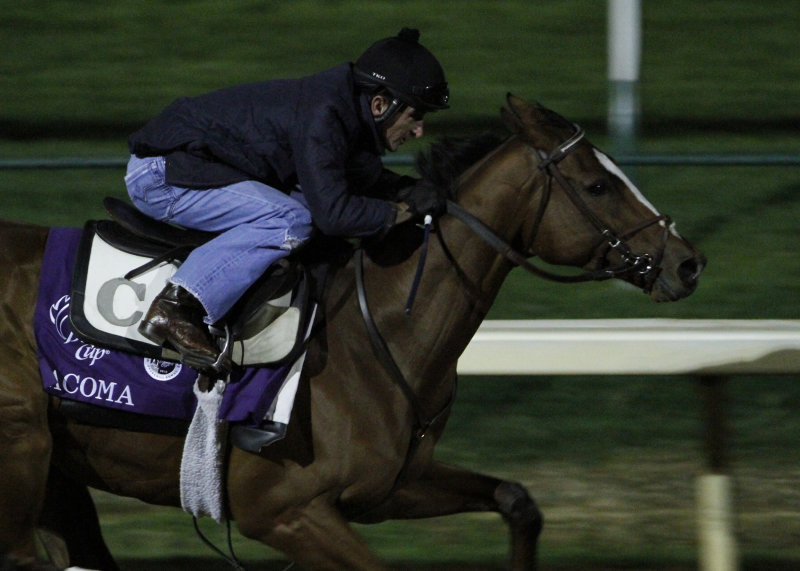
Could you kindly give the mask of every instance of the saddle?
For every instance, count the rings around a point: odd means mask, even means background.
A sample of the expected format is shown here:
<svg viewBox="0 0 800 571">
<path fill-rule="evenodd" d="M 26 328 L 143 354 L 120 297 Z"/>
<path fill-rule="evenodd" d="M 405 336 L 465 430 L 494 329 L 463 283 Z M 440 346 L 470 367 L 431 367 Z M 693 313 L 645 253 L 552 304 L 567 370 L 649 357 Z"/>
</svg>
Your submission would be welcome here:
<svg viewBox="0 0 800 571">
<path fill-rule="evenodd" d="M 70 320 L 77 335 L 94 344 L 163 360 L 180 361 L 179 353 L 153 343 L 138 333 L 137 327 L 153 299 L 193 249 L 213 238 L 217 234 L 182 228 L 151 219 L 124 201 L 108 197 L 103 202 L 111 220 L 87 221 L 80 244 L 72 282 Z M 228 314 L 218 334 L 231 344 L 233 361 L 235 365 L 255 367 L 292 361 L 302 353 L 313 305 L 308 267 L 297 259 L 284 259 L 270 268 L 246 293 Z"/>
</svg>

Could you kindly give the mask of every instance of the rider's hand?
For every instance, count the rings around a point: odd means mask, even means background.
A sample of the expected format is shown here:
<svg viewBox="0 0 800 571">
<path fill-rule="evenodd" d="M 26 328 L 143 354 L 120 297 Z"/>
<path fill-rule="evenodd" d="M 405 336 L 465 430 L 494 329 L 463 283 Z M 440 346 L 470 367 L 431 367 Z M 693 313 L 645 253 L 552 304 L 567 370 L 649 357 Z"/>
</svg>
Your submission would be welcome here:
<svg viewBox="0 0 800 571">
<path fill-rule="evenodd" d="M 403 202 L 407 204 L 410 212 L 413 217 L 421 217 L 426 214 L 430 214 L 434 217 L 438 217 L 445 213 L 446 209 L 446 198 L 444 190 L 423 179 L 413 185 L 401 190 L 398 194 L 398 198 Z"/>
<path fill-rule="evenodd" d="M 399 203 L 394 203 L 393 205 L 396 211 L 396 216 L 393 225 L 401 224 L 416 217 L 414 213 L 408 204 L 404 202 Z"/>
</svg>

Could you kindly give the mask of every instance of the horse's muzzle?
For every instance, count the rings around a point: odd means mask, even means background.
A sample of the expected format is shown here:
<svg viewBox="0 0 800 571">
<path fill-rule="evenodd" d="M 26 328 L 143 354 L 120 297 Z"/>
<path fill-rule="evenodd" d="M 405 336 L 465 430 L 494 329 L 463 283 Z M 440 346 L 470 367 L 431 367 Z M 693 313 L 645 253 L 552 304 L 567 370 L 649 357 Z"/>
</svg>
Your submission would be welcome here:
<svg viewBox="0 0 800 571">
<path fill-rule="evenodd" d="M 676 301 L 687 297 L 693 293 L 698 285 L 700 275 L 706 266 L 707 260 L 702 254 L 696 254 L 678 263 L 672 271 L 663 267 L 650 292 L 651 299 L 657 302 L 668 301 Z"/>
</svg>

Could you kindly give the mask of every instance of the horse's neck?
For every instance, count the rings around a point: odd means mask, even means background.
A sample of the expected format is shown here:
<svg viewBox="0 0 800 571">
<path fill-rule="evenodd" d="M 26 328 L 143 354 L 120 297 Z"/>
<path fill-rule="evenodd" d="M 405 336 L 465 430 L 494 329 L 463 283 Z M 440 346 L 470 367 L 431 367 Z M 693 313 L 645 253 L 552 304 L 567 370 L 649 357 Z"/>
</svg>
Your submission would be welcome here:
<svg viewBox="0 0 800 571">
<path fill-rule="evenodd" d="M 504 241 L 511 242 L 530 212 L 530 194 L 536 170 L 530 149 L 523 143 L 513 137 L 485 159 L 466 172 L 460 180 L 457 203 L 493 230 Z M 441 222 L 441 232 L 453 255 L 454 262 L 463 273 L 461 279 L 462 285 L 470 289 L 469 283 L 475 284 L 480 292 L 475 304 L 486 309 L 493 301 L 512 266 L 472 229 L 452 217 L 446 217 Z"/>
<path fill-rule="evenodd" d="M 415 312 L 423 313 L 427 329 L 437 332 L 431 338 L 429 347 L 431 351 L 441 350 L 457 356 L 464 348 L 481 323 L 498 293 L 504 280 L 513 266 L 464 223 L 451 216 L 440 218 L 438 231 L 445 248 L 441 247 L 436 237 L 431 238 L 427 261 L 418 293 Z M 527 146 L 513 138 L 464 174 L 459 183 L 458 203 L 496 232 L 503 240 L 512 241 L 529 212 L 530 195 L 535 169 L 534 163 Z M 397 272 L 396 283 L 411 284 L 419 255 L 415 255 Z"/>
<path fill-rule="evenodd" d="M 459 204 L 495 231 L 503 238 L 510 239 L 521 221 L 516 219 L 527 202 L 525 193 L 520 191 L 528 190 L 537 171 L 532 149 L 516 137 L 512 137 L 464 173 L 459 179 L 457 194 Z"/>
<path fill-rule="evenodd" d="M 431 237 L 425 265 L 411 314 L 407 315 L 404 310 L 413 283 L 421 253 L 417 251 L 399 261 L 388 261 L 377 256 L 368 257 L 364 265 L 364 279 L 369 309 L 379 330 L 415 392 L 433 409 L 443 404 L 449 397 L 451 389 L 446 379 L 453 379 L 457 360 L 478 328 L 512 266 L 464 224 L 449 215 L 440 219 L 438 231 L 447 247 L 443 248 L 436 237 Z M 521 202 L 531 178 L 531 160 L 517 144 L 505 145 L 462 177 L 458 200 L 462 206 L 497 230 L 502 238 L 511 240 L 525 216 Z M 346 272 L 336 276 L 327 306 L 330 331 L 354 333 L 330 339 L 332 348 L 340 347 L 355 359 L 369 356 L 370 341 L 357 332 L 365 332 L 352 274 Z M 379 253 L 385 255 L 402 250 L 402 246 L 390 243 L 391 235 Z M 366 385 L 374 388 L 375 378 L 362 379 Z"/>
</svg>

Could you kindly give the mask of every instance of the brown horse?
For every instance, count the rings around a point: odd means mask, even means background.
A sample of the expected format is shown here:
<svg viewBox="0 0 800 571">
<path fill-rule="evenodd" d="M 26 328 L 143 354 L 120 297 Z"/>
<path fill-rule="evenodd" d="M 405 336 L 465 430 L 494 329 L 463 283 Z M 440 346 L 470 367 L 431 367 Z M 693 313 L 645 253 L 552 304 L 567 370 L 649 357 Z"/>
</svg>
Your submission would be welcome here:
<svg viewBox="0 0 800 571">
<path fill-rule="evenodd" d="M 432 452 L 443 431 L 455 385 L 457 360 L 480 325 L 507 274 L 517 264 L 536 271 L 527 259 L 535 255 L 547 262 L 583 268 L 580 279 L 620 278 L 642 288 L 654 301 L 677 300 L 692 293 L 706 260 L 676 233 L 668 218 L 657 213 L 609 158 L 589 143 L 579 129 L 553 112 L 510 95 L 502 117 L 513 133 L 454 181 L 448 214 L 439 219 L 428 253 L 413 312 L 408 316 L 403 308 L 416 273 L 421 231 L 412 224 L 401 227 L 331 276 L 322 331 L 312 339 L 287 436 L 256 454 L 230 448 L 227 472 L 227 509 L 243 535 L 273 547 L 305 569 L 379 569 L 383 567 L 347 522 L 373 523 L 391 519 L 426 518 L 470 511 L 499 512 L 510 526 L 512 568 L 534 569 L 537 538 L 542 525 L 541 513 L 521 485 L 436 462 Z M 6 222 L 0 225 L 1 307 L 0 414 L 0 548 L 7 558 L 25 559 L 35 556 L 35 527 L 43 525 L 64 538 L 73 564 L 104 569 L 117 568 L 102 541 L 87 486 L 161 505 L 180 506 L 179 472 L 183 438 L 83 425 L 60 416 L 56 401 L 43 393 L 31 325 L 47 228 Z M 363 318 L 359 300 L 371 309 L 372 320 Z M 369 336 L 372 328 L 386 343 Z"/>
</svg>

